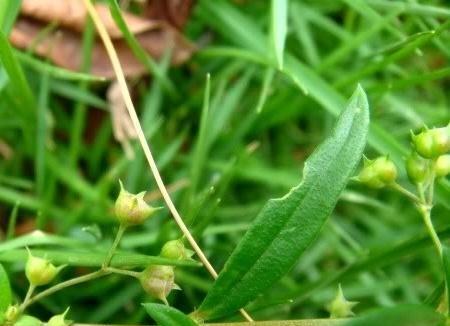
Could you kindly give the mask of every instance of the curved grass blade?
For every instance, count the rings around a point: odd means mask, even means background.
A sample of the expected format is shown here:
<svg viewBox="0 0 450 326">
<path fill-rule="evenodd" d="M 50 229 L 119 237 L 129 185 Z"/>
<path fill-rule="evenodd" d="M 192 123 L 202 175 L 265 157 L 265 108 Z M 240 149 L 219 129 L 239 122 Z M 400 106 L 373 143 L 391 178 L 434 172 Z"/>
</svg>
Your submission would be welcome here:
<svg viewBox="0 0 450 326">
<path fill-rule="evenodd" d="M 361 317 L 355 318 L 348 322 L 343 324 L 343 326 L 377 326 L 381 325 L 386 326 L 421 326 L 425 325 L 430 326 L 441 326 L 445 325 L 445 317 L 429 307 L 420 305 L 403 305 L 399 306 L 377 309 Z"/>
<path fill-rule="evenodd" d="M 157 325 L 166 326 L 194 326 L 199 325 L 189 317 L 184 314 L 178 310 L 169 306 L 163 304 L 149 303 L 142 304 L 143 305 L 148 314 L 159 324 Z"/>
<path fill-rule="evenodd" d="M 278 69 L 283 70 L 283 61 L 285 42 L 287 31 L 287 20 L 288 4 L 288 0 L 271 0 L 271 34 L 273 49 L 275 56 L 276 62 Z"/>
<path fill-rule="evenodd" d="M 448 246 L 443 246 L 443 261 L 445 280 L 445 286 L 444 288 L 446 292 L 447 298 L 447 305 L 446 310 L 448 315 L 450 311 L 450 304 L 448 301 L 450 294 L 450 249 Z"/>
<path fill-rule="evenodd" d="M 332 134 L 311 156 L 305 163 L 304 177 L 301 183 L 282 198 L 269 200 L 256 219 L 227 262 L 219 277 L 196 313 L 202 319 L 213 319 L 228 315 L 243 307 L 288 272 L 298 258 L 317 236 L 334 207 L 341 192 L 347 183 L 362 155 L 368 131 L 369 117 L 368 103 L 363 90 L 359 85 L 347 107 L 342 113 Z"/>
<path fill-rule="evenodd" d="M 10 285 L 8 276 L 5 270 L 1 264 L 0 265 L 0 313 L 5 311 L 10 304 L 12 299 Z"/>
</svg>

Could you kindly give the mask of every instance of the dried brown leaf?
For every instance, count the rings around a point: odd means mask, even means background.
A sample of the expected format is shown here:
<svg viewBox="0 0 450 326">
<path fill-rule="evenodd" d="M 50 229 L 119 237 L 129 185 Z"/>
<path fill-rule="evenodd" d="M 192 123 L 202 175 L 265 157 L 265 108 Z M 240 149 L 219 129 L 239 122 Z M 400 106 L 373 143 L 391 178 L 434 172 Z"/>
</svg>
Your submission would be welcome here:
<svg viewBox="0 0 450 326">
<path fill-rule="evenodd" d="M 34 44 L 33 52 L 39 55 L 48 58 L 57 65 L 72 70 L 78 70 L 81 64 L 82 55 L 81 50 L 81 38 L 79 34 L 75 32 L 64 28 L 60 28 L 55 32 L 44 36 L 35 45 L 34 41 L 44 27 L 41 23 L 21 16 L 17 21 L 10 35 L 10 41 L 16 47 L 22 49 L 27 49 L 31 44 Z M 172 48 L 172 64 L 177 65 L 182 63 L 188 59 L 192 54 L 194 48 L 184 37 L 175 30 L 166 24 L 160 23 L 157 28 L 136 35 L 137 39 L 145 50 L 153 57 L 158 58 L 162 57 L 167 48 Z M 113 44 L 117 51 L 125 72 L 126 76 L 139 76 L 148 72 L 145 66 L 138 61 L 123 39 L 116 39 Z M 102 43 L 95 42 L 92 52 L 92 74 L 104 77 L 109 78 L 114 78 L 112 67 Z"/>
<path fill-rule="evenodd" d="M 22 0 L 21 15 L 35 19 L 44 22 L 55 22 L 59 25 L 79 32 L 83 31 L 86 24 L 87 13 L 82 1 L 78 0 Z M 132 33 L 135 34 L 141 33 L 157 27 L 158 22 L 139 17 L 123 11 L 123 17 Z M 120 30 L 116 25 L 110 13 L 108 6 L 101 4 L 96 4 L 96 9 L 111 38 L 121 38 L 122 34 Z"/>
</svg>

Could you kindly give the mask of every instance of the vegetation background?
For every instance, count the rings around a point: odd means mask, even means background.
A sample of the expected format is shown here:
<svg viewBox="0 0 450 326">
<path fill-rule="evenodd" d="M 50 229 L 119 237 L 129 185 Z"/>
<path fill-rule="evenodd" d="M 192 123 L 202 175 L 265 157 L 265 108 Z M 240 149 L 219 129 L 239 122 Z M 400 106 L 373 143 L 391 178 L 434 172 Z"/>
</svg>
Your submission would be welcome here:
<svg viewBox="0 0 450 326">
<path fill-rule="evenodd" d="M 190 40 L 201 40 L 202 48 L 183 67 L 166 69 L 164 61 L 159 64 L 175 87 L 175 94 L 168 93 L 158 80 L 133 81 L 134 98 L 145 131 L 163 176 L 186 222 L 218 271 L 266 200 L 284 194 L 301 180 L 302 165 L 305 159 L 328 134 L 335 119 L 358 82 L 366 89 L 371 107 L 371 130 L 367 155 L 388 154 L 395 160 L 405 180 L 402 158 L 408 154 L 410 129 L 417 130 L 425 124 L 431 126 L 446 125 L 450 119 L 449 86 L 450 34 L 445 24 L 450 15 L 447 1 L 390 1 L 384 0 L 290 1 L 284 70 L 280 71 L 273 65 L 271 31 L 277 20 L 270 17 L 270 1 L 215 1 L 201 0 L 196 3 L 185 32 Z M 56 76 L 44 61 L 37 65 L 28 65 L 17 55 L 9 56 L 7 40 L 3 35 L 0 39 L 0 143 L 2 157 L 0 164 L 1 239 L 39 229 L 51 234 L 43 237 L 35 233 L 19 240 L 0 243 L 0 262 L 6 262 L 15 294 L 23 298 L 27 284 L 22 272 L 25 253 L 21 246 L 34 244 L 73 259 L 72 264 L 79 267 L 65 270 L 62 274 L 66 278 L 89 269 L 80 251 L 89 248 L 93 257 L 110 246 L 115 226 L 111 209 L 118 192 L 118 178 L 133 192 L 148 190 L 155 206 L 163 205 L 139 147 L 133 143 L 135 157 L 129 160 L 113 137 L 105 96 L 106 84 L 101 82 L 70 81 L 68 76 Z M 404 198 L 389 190 L 372 191 L 351 182 L 343 194 L 338 206 L 319 237 L 289 274 L 246 309 L 256 320 L 328 317 L 325 305 L 333 298 L 340 282 L 347 298 L 359 302 L 356 313 L 378 306 L 424 302 L 441 283 L 442 273 L 418 213 Z M 149 318 L 139 303 L 150 301 L 133 279 L 114 276 L 62 291 L 31 307 L 30 312 L 44 320 L 70 306 L 70 319 L 93 323 L 149 323 Z M 125 235 L 120 249 L 135 253 L 157 255 L 163 243 L 181 235 L 166 209 L 140 227 L 135 228 Z M 171 295 L 170 303 L 188 313 L 199 305 L 213 281 L 202 267 L 177 267 L 176 281 L 184 290 Z M 437 203 L 432 219 L 444 240 L 450 237 L 448 225 L 450 189 L 447 179 L 437 187 Z M 211 96 L 209 112 L 202 111 L 206 76 L 211 75 Z M 5 1 L 0 6 L 4 33 L 13 24 Z"/>
</svg>

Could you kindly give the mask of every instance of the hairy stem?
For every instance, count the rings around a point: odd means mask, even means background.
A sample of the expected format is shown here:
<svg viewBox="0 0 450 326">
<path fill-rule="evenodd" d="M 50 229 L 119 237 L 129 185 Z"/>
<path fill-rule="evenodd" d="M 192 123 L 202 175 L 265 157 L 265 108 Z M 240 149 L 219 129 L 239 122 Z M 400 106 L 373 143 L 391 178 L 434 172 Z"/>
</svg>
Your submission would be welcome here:
<svg viewBox="0 0 450 326">
<path fill-rule="evenodd" d="M 210 263 L 205 255 L 194 239 L 177 210 L 164 184 L 141 126 L 128 89 L 122 68 L 115 49 L 105 27 L 99 17 L 95 9 L 90 0 L 83 0 L 86 8 L 95 25 L 100 37 L 101 38 L 110 59 L 125 102 L 126 106 L 134 127 L 137 133 L 140 143 L 158 187 L 161 192 L 162 196 L 179 227 L 205 267 L 215 280 L 218 274 Z M 252 319 L 245 311 L 241 309 L 241 313 L 247 320 L 252 321 Z"/>
<path fill-rule="evenodd" d="M 20 312 L 23 312 L 27 306 L 30 301 L 30 299 L 35 289 L 35 286 L 31 284 L 30 283 L 25 297 L 24 300 L 20 306 L 19 309 Z"/>
<path fill-rule="evenodd" d="M 394 183 L 390 185 L 392 188 L 398 191 L 409 198 L 415 202 L 420 202 L 420 198 L 408 190 L 404 188 L 404 187 L 397 183 Z"/>
</svg>

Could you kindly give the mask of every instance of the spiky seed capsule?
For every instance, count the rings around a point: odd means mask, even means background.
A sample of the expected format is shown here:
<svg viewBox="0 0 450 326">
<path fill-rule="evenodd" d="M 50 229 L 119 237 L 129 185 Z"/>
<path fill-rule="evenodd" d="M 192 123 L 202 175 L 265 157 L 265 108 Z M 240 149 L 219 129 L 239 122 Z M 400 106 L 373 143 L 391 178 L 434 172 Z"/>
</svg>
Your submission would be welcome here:
<svg viewBox="0 0 450 326">
<path fill-rule="evenodd" d="M 341 287 L 339 283 L 338 290 L 334 299 L 327 305 L 327 309 L 330 313 L 330 318 L 344 318 L 349 317 L 354 315 L 355 314 L 351 311 L 353 307 L 359 303 L 357 302 L 347 301 L 347 300 L 344 296 L 344 295 Z"/>
<path fill-rule="evenodd" d="M 378 189 L 383 187 L 392 183 L 396 180 L 397 176 L 397 169 L 394 163 L 386 156 L 382 156 L 372 160 L 365 159 L 363 168 L 357 177 L 357 180 L 366 185 L 372 188 Z"/>
<path fill-rule="evenodd" d="M 28 280 L 31 285 L 36 286 L 46 285 L 46 284 L 50 283 L 65 265 L 57 267 L 50 263 L 50 261 L 46 259 L 32 256 L 31 252 L 28 250 L 28 259 L 25 268 L 25 273 Z"/>
<path fill-rule="evenodd" d="M 444 177 L 450 174 L 450 154 L 445 154 L 447 155 L 442 155 L 437 158 L 434 167 L 435 172 L 437 177 Z"/>
<path fill-rule="evenodd" d="M 65 317 L 69 310 L 69 308 L 67 308 L 64 313 L 51 317 L 47 323 L 47 326 L 68 326 L 73 322 L 67 321 L 65 319 Z"/>
<path fill-rule="evenodd" d="M 177 239 L 175 240 L 171 240 L 165 243 L 162 248 L 160 254 L 161 257 L 177 260 L 181 260 L 190 258 L 193 254 L 194 253 L 190 250 L 185 248 L 183 241 L 181 239 Z"/>
<path fill-rule="evenodd" d="M 172 266 L 160 265 L 151 265 L 144 270 L 140 275 L 139 279 L 143 288 L 147 293 L 156 298 L 162 301 L 168 305 L 167 298 L 172 289 L 180 289 L 174 282 L 174 269 Z"/>
<path fill-rule="evenodd" d="M 405 162 L 406 171 L 409 179 L 413 184 L 418 184 L 424 182 L 428 178 L 430 171 L 430 161 L 421 157 L 417 153 L 413 152 L 408 157 Z"/>
<path fill-rule="evenodd" d="M 120 186 L 121 190 L 115 203 L 115 215 L 120 223 L 128 226 L 141 224 L 147 219 L 153 215 L 160 208 L 156 208 L 149 205 L 144 201 L 145 191 L 138 194 L 133 194 L 125 190 L 122 183 L 120 181 Z"/>
</svg>

